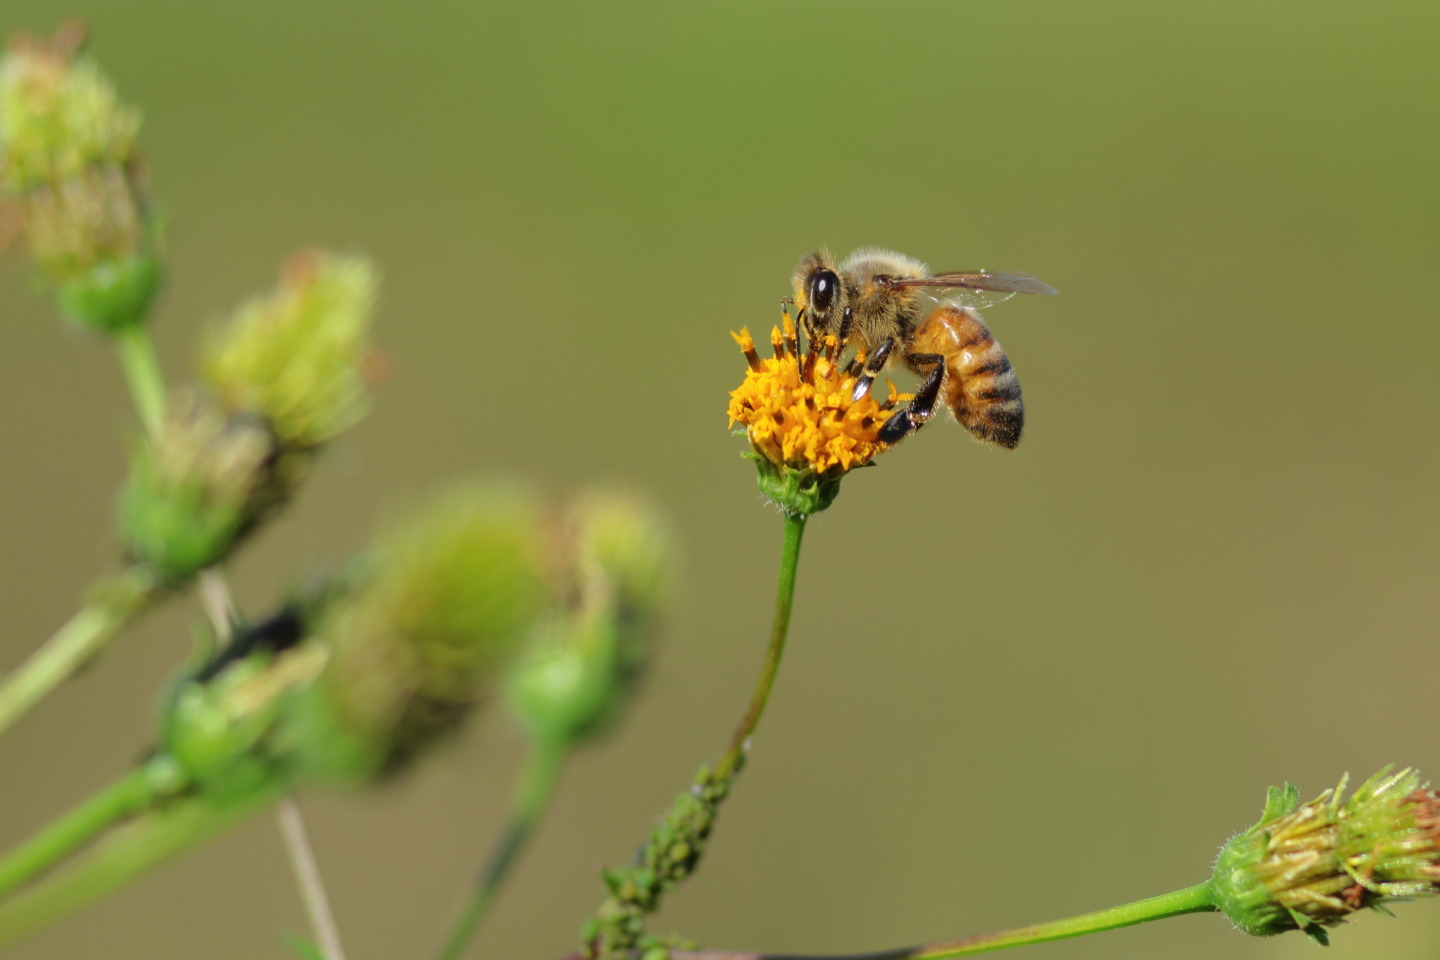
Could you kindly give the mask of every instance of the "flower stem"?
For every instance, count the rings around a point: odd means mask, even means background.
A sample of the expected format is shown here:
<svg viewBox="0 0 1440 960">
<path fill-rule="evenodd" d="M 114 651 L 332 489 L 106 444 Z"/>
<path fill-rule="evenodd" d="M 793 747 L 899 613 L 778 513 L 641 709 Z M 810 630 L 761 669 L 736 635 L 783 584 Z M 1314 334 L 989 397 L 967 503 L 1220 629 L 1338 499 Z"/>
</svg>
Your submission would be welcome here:
<svg viewBox="0 0 1440 960">
<path fill-rule="evenodd" d="M 114 825 L 150 807 L 157 799 L 175 785 L 165 760 L 152 762 L 136 769 L 63 815 L 0 860 L 0 898 L 4 896 L 58 864 L 78 849 Z"/>
<path fill-rule="evenodd" d="M 1065 919 L 994 933 L 955 940 L 870 953 L 839 955 L 790 955 L 724 951 L 671 951 L 672 960 L 943 960 L 1025 945 L 1070 938 L 1190 913 L 1216 911 L 1211 885 L 1207 882 L 1167 894 Z"/>
<path fill-rule="evenodd" d="M 148 326 L 143 323 L 134 323 L 126 326 L 115 334 L 118 353 L 139 417 L 147 435 L 152 436 L 157 434 L 165 413 L 166 388 Z"/>
<path fill-rule="evenodd" d="M 723 780 L 736 770 L 743 761 L 752 735 L 762 716 L 777 674 L 787 639 L 800 549 L 807 518 L 804 514 L 787 514 L 777 586 L 777 596 L 770 640 L 763 665 L 747 711 L 733 733 L 728 748 L 717 763 L 716 778 Z"/>
<path fill-rule="evenodd" d="M 277 816 L 286 849 L 312 930 L 316 937 L 317 944 L 325 960 L 346 960 L 338 928 L 298 804 L 293 795 L 288 794 L 278 799 Z"/>
<path fill-rule="evenodd" d="M 436 960 L 458 960 L 486 915 L 493 899 L 548 806 L 568 753 L 568 744 L 555 740 L 536 744 L 528 760 L 528 765 L 514 798 L 509 825 L 494 848 L 469 902 L 442 950 Z"/>
<path fill-rule="evenodd" d="M 751 738 L 763 714 L 780 665 L 788 632 L 800 549 L 807 515 L 787 512 L 772 630 L 762 669 L 746 711 L 714 769 L 702 767 L 691 786 L 676 797 L 630 865 L 602 872 L 611 893 L 585 926 L 585 956 L 591 960 L 615 960 L 633 955 L 644 939 L 644 917 L 658 910 L 664 894 L 689 877 L 700 864 L 720 807 L 745 762 Z"/>
<path fill-rule="evenodd" d="M 0 736 L 4 733 L 37 703 L 89 661 L 119 629 L 143 609 L 160 592 L 153 577 L 134 569 L 103 584 L 95 599 L 80 610 L 28 658 L 0 683 Z"/>
<path fill-rule="evenodd" d="M 153 808 L 109 837 L 95 851 L 56 877 L 40 882 L 0 906 L 0 948 L 13 943 L 132 882 L 142 872 L 218 833 L 251 811 L 275 798 L 274 789 L 255 791 L 242 800 L 221 805 L 206 797 L 182 798 L 158 808 Z"/>
</svg>

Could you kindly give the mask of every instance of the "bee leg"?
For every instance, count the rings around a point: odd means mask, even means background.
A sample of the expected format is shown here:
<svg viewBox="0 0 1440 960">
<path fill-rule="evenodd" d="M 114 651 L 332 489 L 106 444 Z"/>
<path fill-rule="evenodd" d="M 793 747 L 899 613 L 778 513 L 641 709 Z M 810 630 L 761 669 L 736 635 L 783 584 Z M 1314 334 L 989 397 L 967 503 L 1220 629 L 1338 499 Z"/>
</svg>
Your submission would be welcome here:
<svg viewBox="0 0 1440 960">
<path fill-rule="evenodd" d="M 945 370 L 945 358 L 938 354 L 910 354 L 905 358 L 911 367 L 933 365 L 932 369 L 907 407 L 898 411 L 888 419 L 880 431 L 878 439 L 887 444 L 892 444 L 917 430 L 933 416 Z"/>
<path fill-rule="evenodd" d="M 833 364 L 837 364 L 843 352 L 849 337 L 850 331 L 853 324 L 853 309 L 847 306 L 843 312 L 841 323 L 833 345 L 829 341 L 828 337 L 824 337 L 826 359 Z"/>
<path fill-rule="evenodd" d="M 852 402 L 857 402 L 868 393 L 872 386 L 875 378 L 883 369 L 894 346 L 894 338 L 888 338 L 882 341 L 865 363 L 863 374 L 857 382 L 852 394 Z"/>
</svg>

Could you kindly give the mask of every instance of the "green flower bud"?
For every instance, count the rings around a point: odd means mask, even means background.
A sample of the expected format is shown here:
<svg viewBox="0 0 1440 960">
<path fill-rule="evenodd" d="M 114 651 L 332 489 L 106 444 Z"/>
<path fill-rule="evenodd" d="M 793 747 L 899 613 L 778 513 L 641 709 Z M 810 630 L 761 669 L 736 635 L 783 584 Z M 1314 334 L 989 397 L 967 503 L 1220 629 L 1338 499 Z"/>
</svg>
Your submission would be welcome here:
<svg viewBox="0 0 1440 960">
<path fill-rule="evenodd" d="M 669 530 L 662 519 L 644 503 L 623 494 L 593 494 L 579 501 L 572 512 L 570 526 L 575 532 L 576 564 L 582 579 L 602 578 L 615 588 L 619 610 L 626 616 L 646 617 L 652 614 L 668 590 L 673 559 Z"/>
<path fill-rule="evenodd" d="M 286 750 L 288 717 L 293 697 L 310 688 L 326 664 L 327 651 L 317 644 L 307 644 L 277 653 L 261 647 L 208 678 L 181 683 L 169 707 L 164 724 L 164 748 L 191 785 L 220 800 L 241 799 L 252 792 L 276 785 L 277 780 L 288 775 L 292 762 Z"/>
<path fill-rule="evenodd" d="M 286 488 L 280 484 L 275 440 L 267 425 L 258 418 L 225 414 L 212 402 L 191 394 L 174 403 L 158 434 L 138 447 L 132 458 L 131 477 L 121 496 L 119 515 L 122 540 L 130 556 L 154 569 L 163 583 L 177 583 L 222 560 L 251 527 L 285 498 Z"/>
<path fill-rule="evenodd" d="M 63 312 L 83 326 L 112 334 L 143 321 L 161 283 L 157 226 L 148 209 L 141 161 L 134 147 L 139 115 L 119 102 L 112 85 L 87 58 L 76 56 L 80 34 L 65 30 L 49 44 L 20 36 L 0 62 L 0 190 L 9 198 L 42 275 L 56 287 Z"/>
<path fill-rule="evenodd" d="M 1271 788 L 1261 822 L 1232 838 L 1219 853 L 1211 882 L 1217 905 L 1241 931 L 1261 937 L 1299 928 L 1321 943 L 1327 942 L 1326 928 L 1339 924 L 1361 908 L 1380 908 L 1386 901 L 1440 893 L 1440 795 L 1422 786 L 1414 769 L 1392 773 L 1387 767 L 1343 799 L 1346 780 L 1309 803 L 1300 805 L 1295 787 Z"/>
<path fill-rule="evenodd" d="M 136 112 L 120 103 L 113 87 L 88 58 L 76 55 L 84 35 L 72 24 L 64 27 L 50 43 L 22 35 L 13 38 L 0 65 L 0 141 L 4 148 L 0 182 L 8 192 L 20 193 L 77 177 L 94 168 L 125 165 L 132 157 L 140 120 Z"/>
<path fill-rule="evenodd" d="M 509 693 L 512 706 L 536 738 L 552 742 L 571 743 L 598 734 L 611 721 L 638 678 L 647 659 L 666 579 L 669 540 L 657 518 L 638 502 L 618 495 L 588 497 L 572 510 L 565 529 L 571 544 L 571 582 L 566 586 L 571 608 L 555 614 L 539 632 L 509 680 Z"/>
<path fill-rule="evenodd" d="M 297 703 L 295 735 L 297 761 L 303 769 L 329 778 L 361 780 L 392 771 L 452 728 L 479 699 L 534 626 L 546 600 L 540 514 L 534 502 L 513 492 L 473 490 L 444 499 L 414 523 L 386 537 L 376 549 L 352 593 L 330 605 L 317 622 L 315 633 L 331 650 L 331 659 L 313 693 Z"/>
<path fill-rule="evenodd" d="M 309 450 L 327 441 L 362 417 L 367 409 L 362 367 L 371 350 L 368 341 L 377 283 L 376 273 L 367 260 L 321 252 L 296 255 L 285 265 L 276 291 L 243 305 L 232 320 L 212 337 L 203 357 L 204 376 L 226 411 L 258 414 L 268 419 L 284 450 Z"/>
</svg>

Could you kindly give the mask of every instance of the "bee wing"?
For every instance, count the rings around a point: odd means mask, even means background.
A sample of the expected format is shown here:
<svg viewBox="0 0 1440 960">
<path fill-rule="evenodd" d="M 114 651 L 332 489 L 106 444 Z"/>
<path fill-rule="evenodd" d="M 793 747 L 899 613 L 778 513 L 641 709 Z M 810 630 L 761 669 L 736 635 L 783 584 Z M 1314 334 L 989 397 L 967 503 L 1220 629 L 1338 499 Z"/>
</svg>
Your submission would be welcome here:
<svg viewBox="0 0 1440 960">
<path fill-rule="evenodd" d="M 925 277 L 898 279 L 893 282 L 894 287 L 916 287 L 927 288 L 926 293 L 937 302 L 952 303 L 977 309 L 984 309 L 1006 301 L 1016 294 L 1056 295 L 1058 290 L 1030 275 L 979 270 L 938 274 Z"/>
</svg>

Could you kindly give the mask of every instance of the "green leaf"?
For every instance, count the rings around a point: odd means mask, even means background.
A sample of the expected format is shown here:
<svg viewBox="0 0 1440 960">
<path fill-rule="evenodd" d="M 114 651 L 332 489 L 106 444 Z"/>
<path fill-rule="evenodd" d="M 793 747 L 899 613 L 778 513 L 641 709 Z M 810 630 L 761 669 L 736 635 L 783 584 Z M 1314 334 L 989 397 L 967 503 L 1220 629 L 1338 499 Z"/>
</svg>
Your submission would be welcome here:
<svg viewBox="0 0 1440 960">
<path fill-rule="evenodd" d="M 1299 807 L 1299 797 L 1298 788 L 1287 782 L 1281 787 L 1268 787 L 1267 792 L 1267 798 L 1260 822 L 1260 826 L 1292 813 Z"/>
</svg>

